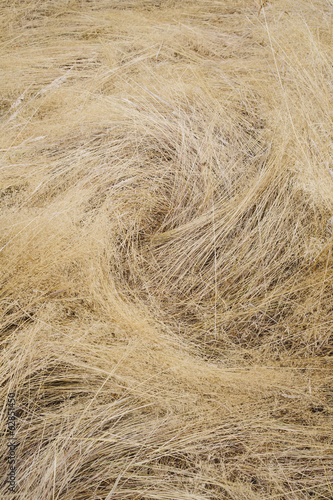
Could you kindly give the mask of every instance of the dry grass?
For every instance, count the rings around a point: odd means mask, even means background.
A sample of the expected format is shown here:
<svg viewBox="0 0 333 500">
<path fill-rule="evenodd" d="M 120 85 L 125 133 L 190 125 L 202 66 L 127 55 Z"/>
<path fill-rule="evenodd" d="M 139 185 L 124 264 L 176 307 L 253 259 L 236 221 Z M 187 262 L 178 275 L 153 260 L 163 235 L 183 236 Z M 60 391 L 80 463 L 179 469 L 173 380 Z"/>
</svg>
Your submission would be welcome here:
<svg viewBox="0 0 333 500">
<path fill-rule="evenodd" d="M 1 402 L 1 497 L 29 500 L 174 500 L 333 499 L 332 390 L 333 264 L 332 252 L 333 178 L 333 6 L 330 0 L 224 0 L 173 1 L 161 0 L 2 0 L 0 5 L 1 83 L 0 122 Z M 17 441 L 16 494 L 7 494 L 6 405 L 8 392 L 16 393 Z"/>
</svg>

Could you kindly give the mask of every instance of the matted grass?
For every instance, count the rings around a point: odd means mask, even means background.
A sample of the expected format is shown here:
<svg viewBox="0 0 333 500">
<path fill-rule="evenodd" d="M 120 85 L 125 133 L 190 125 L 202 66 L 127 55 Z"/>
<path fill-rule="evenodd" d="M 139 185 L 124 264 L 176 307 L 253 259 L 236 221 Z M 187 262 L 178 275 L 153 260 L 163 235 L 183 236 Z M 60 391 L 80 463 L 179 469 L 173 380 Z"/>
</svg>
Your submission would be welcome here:
<svg viewBox="0 0 333 500">
<path fill-rule="evenodd" d="M 331 499 L 333 495 L 332 398 L 333 261 L 332 257 L 333 203 L 333 4 L 327 0 L 222 1 L 2 0 L 0 7 L 0 201 L 1 427 L 0 497 L 32 500 L 178 500 Z M 16 395 L 16 493 L 8 494 L 7 393 Z"/>
</svg>

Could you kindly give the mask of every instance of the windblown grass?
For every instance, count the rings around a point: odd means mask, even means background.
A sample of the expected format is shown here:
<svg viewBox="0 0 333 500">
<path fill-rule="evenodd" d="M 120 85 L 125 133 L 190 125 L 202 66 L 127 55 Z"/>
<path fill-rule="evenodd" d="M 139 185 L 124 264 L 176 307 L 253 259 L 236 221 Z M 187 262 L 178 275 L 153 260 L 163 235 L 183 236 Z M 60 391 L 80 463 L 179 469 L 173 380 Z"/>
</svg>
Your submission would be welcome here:
<svg viewBox="0 0 333 500">
<path fill-rule="evenodd" d="M 17 437 L 17 490 L 13 498 L 28 500 L 174 500 L 329 499 L 333 498 L 332 394 L 333 261 L 332 257 L 333 173 L 333 24 L 333 6 L 329 0 L 222 1 L 2 0 L 0 8 L 1 77 L 0 128 L 1 402 L 1 498 L 7 498 L 6 405 L 8 392 L 16 393 Z"/>
</svg>

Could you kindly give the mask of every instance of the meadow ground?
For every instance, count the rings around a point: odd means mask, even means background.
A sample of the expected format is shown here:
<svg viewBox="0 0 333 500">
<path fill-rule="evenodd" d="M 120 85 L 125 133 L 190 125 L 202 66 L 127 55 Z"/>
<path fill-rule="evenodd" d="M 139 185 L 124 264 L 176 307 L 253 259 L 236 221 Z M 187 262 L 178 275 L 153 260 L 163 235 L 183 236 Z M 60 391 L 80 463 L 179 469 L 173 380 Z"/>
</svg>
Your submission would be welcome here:
<svg viewBox="0 0 333 500">
<path fill-rule="evenodd" d="M 333 387 L 332 338 L 333 316 L 333 4 L 331 0 L 154 0 L 0 0 L 0 269 L 1 434 L 0 497 L 21 500 L 179 500 L 333 499 Z M 7 488 L 15 483 L 14 494 Z"/>
</svg>

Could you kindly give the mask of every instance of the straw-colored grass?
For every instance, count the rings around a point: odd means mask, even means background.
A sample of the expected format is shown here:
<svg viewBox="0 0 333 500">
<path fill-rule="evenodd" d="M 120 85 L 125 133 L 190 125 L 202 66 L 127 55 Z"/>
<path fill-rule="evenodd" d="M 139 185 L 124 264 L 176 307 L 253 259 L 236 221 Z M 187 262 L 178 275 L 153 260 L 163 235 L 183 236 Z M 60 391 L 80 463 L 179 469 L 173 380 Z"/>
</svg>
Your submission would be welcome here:
<svg viewBox="0 0 333 500">
<path fill-rule="evenodd" d="M 1 444 L 0 497 L 27 500 L 181 500 L 333 499 L 332 398 L 333 260 L 332 256 L 333 204 L 333 3 L 329 0 L 183 0 L 2 0 L 0 4 L 0 210 Z M 16 395 L 16 492 L 7 494 L 7 393 Z"/>
</svg>

